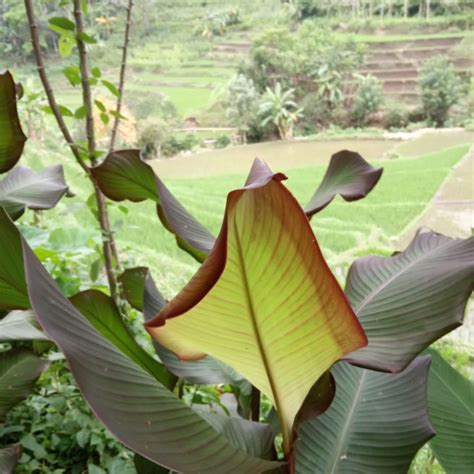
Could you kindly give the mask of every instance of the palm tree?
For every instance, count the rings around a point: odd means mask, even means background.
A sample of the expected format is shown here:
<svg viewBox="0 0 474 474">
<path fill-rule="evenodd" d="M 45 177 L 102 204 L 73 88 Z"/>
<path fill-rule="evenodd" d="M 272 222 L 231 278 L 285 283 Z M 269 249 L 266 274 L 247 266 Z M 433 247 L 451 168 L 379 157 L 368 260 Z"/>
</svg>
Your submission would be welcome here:
<svg viewBox="0 0 474 474">
<path fill-rule="evenodd" d="M 283 90 L 279 81 L 273 90 L 268 87 L 266 89 L 266 94 L 264 100 L 260 105 L 259 110 L 259 114 L 263 119 L 260 125 L 265 126 L 271 122 L 277 127 L 280 139 L 284 140 L 292 137 L 293 129 L 294 125 L 302 116 L 303 109 L 298 107 L 294 100 L 294 89 Z"/>
</svg>

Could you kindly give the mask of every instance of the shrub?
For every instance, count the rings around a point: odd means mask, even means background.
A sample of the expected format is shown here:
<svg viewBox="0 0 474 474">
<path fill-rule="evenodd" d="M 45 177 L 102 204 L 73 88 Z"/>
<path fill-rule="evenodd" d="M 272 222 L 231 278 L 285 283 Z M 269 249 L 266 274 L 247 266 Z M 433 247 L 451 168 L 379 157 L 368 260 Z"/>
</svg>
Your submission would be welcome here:
<svg viewBox="0 0 474 474">
<path fill-rule="evenodd" d="M 441 126 L 446 122 L 450 108 L 461 98 L 462 87 L 460 79 L 447 59 L 443 57 L 436 57 L 429 60 L 423 65 L 419 82 L 421 90 L 423 106 L 426 118 L 433 122 L 437 126 Z"/>
<path fill-rule="evenodd" d="M 353 103 L 352 114 L 357 125 L 366 125 L 371 114 L 378 111 L 383 102 L 383 89 L 381 81 L 373 75 L 369 74 L 365 76 L 359 75 L 357 78 L 357 91 Z"/>
<path fill-rule="evenodd" d="M 401 106 L 397 104 L 391 104 L 386 110 L 384 114 L 383 124 L 385 129 L 397 129 L 406 127 L 409 123 L 407 111 Z"/>
<path fill-rule="evenodd" d="M 215 143 L 215 147 L 220 149 L 221 148 L 225 148 L 231 144 L 231 141 L 228 135 L 222 135 L 218 137 Z"/>
<path fill-rule="evenodd" d="M 246 142 L 246 134 L 249 128 L 249 124 L 256 116 L 258 109 L 258 95 L 253 81 L 242 74 L 237 74 L 229 83 L 227 87 L 227 101 L 226 116 L 229 121 L 230 125 L 237 127 L 243 144 Z"/>
<path fill-rule="evenodd" d="M 194 134 L 189 133 L 183 136 L 177 135 L 166 136 L 161 145 L 161 150 L 162 154 L 166 157 L 170 157 L 182 152 L 191 150 L 198 145 L 198 140 Z"/>
<path fill-rule="evenodd" d="M 155 158 L 159 158 L 161 154 L 161 150 L 163 143 L 165 143 L 169 137 L 171 130 L 168 124 L 163 120 L 158 118 L 152 119 L 151 118 L 139 122 L 138 127 L 139 132 L 138 143 L 139 148 L 142 150 L 143 157 L 147 159 Z"/>
</svg>

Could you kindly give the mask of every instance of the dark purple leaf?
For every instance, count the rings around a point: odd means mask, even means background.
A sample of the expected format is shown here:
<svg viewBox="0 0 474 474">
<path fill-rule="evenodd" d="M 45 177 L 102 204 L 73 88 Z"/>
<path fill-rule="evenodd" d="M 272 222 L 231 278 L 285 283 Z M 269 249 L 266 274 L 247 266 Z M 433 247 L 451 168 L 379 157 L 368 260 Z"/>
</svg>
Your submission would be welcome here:
<svg viewBox="0 0 474 474">
<path fill-rule="evenodd" d="M 369 339 L 368 346 L 354 352 L 346 357 L 349 362 L 364 367 L 390 372 L 401 371 L 415 357 L 435 340 L 462 324 L 465 308 L 474 285 L 474 238 L 462 239 L 453 239 L 431 232 L 417 234 L 406 250 L 391 257 L 379 257 L 373 256 L 363 257 L 355 261 L 350 269 L 347 282 L 346 293 Z"/>
<path fill-rule="evenodd" d="M 376 168 L 372 166 L 367 162 L 357 153 L 348 150 L 344 150 L 334 154 L 331 158 L 330 163 L 325 175 L 320 185 L 308 203 L 305 207 L 305 211 L 309 218 L 326 207 L 334 198 L 338 193 L 347 201 L 353 201 L 361 199 L 367 196 L 377 183 L 383 172 L 383 168 Z"/>
<path fill-rule="evenodd" d="M 214 236 L 190 215 L 155 174 L 152 168 L 142 160 L 138 150 L 123 150 L 110 153 L 102 164 L 92 169 L 93 174 L 104 194 L 111 199 L 117 201 L 129 200 L 135 202 L 151 199 L 157 203 L 158 215 L 166 229 L 175 234 L 179 246 L 189 253 L 199 261 L 203 261 L 213 246 L 215 241 Z"/>
</svg>

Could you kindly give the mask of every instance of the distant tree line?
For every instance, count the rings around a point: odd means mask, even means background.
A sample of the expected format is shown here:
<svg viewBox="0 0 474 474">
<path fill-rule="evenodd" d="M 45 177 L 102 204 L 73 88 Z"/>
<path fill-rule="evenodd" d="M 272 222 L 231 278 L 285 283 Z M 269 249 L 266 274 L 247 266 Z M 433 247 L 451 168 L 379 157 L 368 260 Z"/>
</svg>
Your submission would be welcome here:
<svg viewBox="0 0 474 474">
<path fill-rule="evenodd" d="M 473 4 L 472 0 L 282 0 L 286 3 L 294 5 L 300 18 L 338 16 L 368 17 L 371 18 L 375 16 L 383 17 L 388 16 L 408 17 L 419 16 L 427 18 L 431 16 L 438 15 L 459 14 L 472 12 L 473 8 Z"/>
</svg>

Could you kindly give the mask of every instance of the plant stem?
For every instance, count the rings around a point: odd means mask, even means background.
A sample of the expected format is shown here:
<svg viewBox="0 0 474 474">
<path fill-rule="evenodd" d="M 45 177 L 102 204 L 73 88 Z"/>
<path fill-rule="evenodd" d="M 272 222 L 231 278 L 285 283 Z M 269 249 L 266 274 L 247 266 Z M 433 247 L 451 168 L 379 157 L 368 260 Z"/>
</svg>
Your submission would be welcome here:
<svg viewBox="0 0 474 474">
<path fill-rule="evenodd" d="M 260 405 L 261 393 L 256 387 L 252 386 L 251 397 L 251 417 L 252 421 L 254 421 L 259 422 L 260 418 Z"/>
<path fill-rule="evenodd" d="M 122 105 L 122 99 L 124 90 L 128 48 L 130 37 L 132 13 L 133 5 L 134 5 L 133 0 L 129 0 L 127 10 L 126 25 L 125 29 L 124 42 L 122 49 L 122 59 L 120 71 L 119 84 L 118 89 L 119 93 L 116 106 L 114 121 L 111 134 L 109 149 L 109 153 L 114 150 L 116 138 L 120 121 L 120 116 Z"/>
<path fill-rule="evenodd" d="M 43 57 L 41 50 L 38 29 L 34 12 L 31 0 L 24 0 L 30 31 L 33 49 L 37 66 L 38 73 L 44 89 L 47 96 L 49 105 L 57 122 L 59 128 L 74 157 L 91 181 L 94 189 L 98 210 L 98 218 L 102 236 L 103 244 L 103 251 L 107 277 L 111 295 L 115 300 L 117 297 L 117 283 L 114 269 L 113 254 L 114 242 L 107 211 L 105 199 L 92 175 L 90 169 L 83 159 L 78 147 L 74 142 L 60 111 L 50 82 L 45 69 Z M 88 127 L 88 134 L 89 154 L 92 154 L 91 149 L 95 151 L 95 141 L 94 132 L 91 135 Z M 87 111 L 92 113 L 92 107 Z M 118 265 L 117 255 L 115 255 L 116 261 Z M 80 12 L 80 0 L 79 5 Z"/>
<path fill-rule="evenodd" d="M 73 10 L 75 21 L 77 34 L 76 39 L 79 53 L 81 82 L 83 94 L 83 104 L 86 108 L 86 131 L 89 156 L 92 164 L 95 165 L 97 160 L 94 153 L 97 151 L 93 114 L 92 99 L 90 84 L 90 75 L 87 50 L 84 42 L 79 38 L 79 34 L 84 33 L 84 27 L 82 11 L 82 4 L 81 0 L 73 0 Z M 115 267 L 119 265 L 118 256 L 116 251 L 107 210 L 105 197 L 97 187 L 96 199 L 98 210 L 98 215 L 102 233 L 104 258 L 107 276 L 112 297 L 117 300 L 117 282 L 115 272 Z"/>
</svg>

